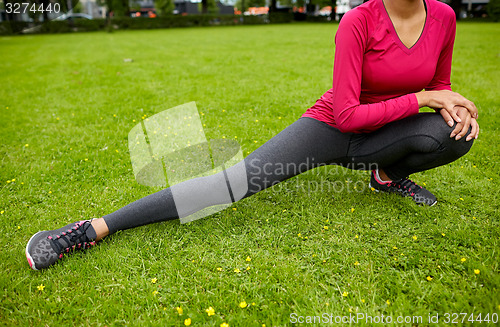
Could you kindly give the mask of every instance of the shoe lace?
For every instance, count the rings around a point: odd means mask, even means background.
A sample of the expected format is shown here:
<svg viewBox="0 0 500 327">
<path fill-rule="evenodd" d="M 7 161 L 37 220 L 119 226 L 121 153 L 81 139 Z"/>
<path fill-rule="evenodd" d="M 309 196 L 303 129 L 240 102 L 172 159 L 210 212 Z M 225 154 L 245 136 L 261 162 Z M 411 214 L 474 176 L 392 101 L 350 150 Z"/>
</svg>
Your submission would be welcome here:
<svg viewBox="0 0 500 327">
<path fill-rule="evenodd" d="M 408 178 L 405 178 L 399 181 L 395 182 L 393 182 L 395 187 L 399 187 L 398 188 L 408 192 L 413 196 L 414 194 L 419 192 L 422 188 L 422 187 L 417 184 L 413 181 Z"/>
<path fill-rule="evenodd" d="M 53 243 L 56 247 L 59 254 L 59 258 L 62 258 L 64 252 L 68 253 L 71 250 L 79 249 L 83 249 L 96 245 L 95 241 L 91 241 L 87 236 L 86 231 L 91 225 L 91 219 L 90 221 L 78 222 L 72 227 L 55 235 L 47 236 Z"/>
</svg>

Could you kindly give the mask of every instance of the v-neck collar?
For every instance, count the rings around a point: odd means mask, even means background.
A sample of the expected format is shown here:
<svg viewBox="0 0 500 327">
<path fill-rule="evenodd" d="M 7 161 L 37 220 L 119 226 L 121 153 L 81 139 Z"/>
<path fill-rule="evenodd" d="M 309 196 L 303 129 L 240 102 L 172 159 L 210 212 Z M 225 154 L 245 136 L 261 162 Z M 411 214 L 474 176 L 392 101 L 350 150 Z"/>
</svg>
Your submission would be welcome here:
<svg viewBox="0 0 500 327">
<path fill-rule="evenodd" d="M 389 26 L 389 30 L 395 41 L 398 45 L 405 53 L 410 54 L 422 43 L 421 40 L 423 40 L 427 32 L 428 27 L 430 18 L 430 6 L 427 0 L 423 0 L 426 8 L 426 16 L 423 28 L 419 37 L 415 43 L 409 48 L 402 42 L 397 33 L 393 23 L 390 17 L 382 0 L 378 0 L 381 8 L 382 14 L 386 20 L 386 22 Z"/>
</svg>

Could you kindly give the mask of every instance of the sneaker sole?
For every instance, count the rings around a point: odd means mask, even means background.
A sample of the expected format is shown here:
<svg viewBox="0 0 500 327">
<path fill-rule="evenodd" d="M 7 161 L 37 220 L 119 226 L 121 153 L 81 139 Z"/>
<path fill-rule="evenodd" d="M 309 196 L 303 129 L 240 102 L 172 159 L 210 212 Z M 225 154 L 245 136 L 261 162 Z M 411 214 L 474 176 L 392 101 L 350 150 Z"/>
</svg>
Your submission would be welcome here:
<svg viewBox="0 0 500 327">
<path fill-rule="evenodd" d="M 370 182 L 369 184 L 369 188 L 373 191 L 377 192 L 381 192 L 380 191 L 372 186 Z M 438 201 L 437 200 L 430 205 L 429 206 L 431 207 L 435 205 Z M 426 205 L 422 203 L 420 203 L 423 205 Z"/>
<path fill-rule="evenodd" d="M 28 249 L 29 249 L 30 244 L 35 237 L 39 234 L 43 232 L 44 231 L 40 231 L 33 235 L 28 242 L 25 250 L 25 254 L 28 262 L 30 266 L 33 270 L 38 270 L 35 265 L 33 260 L 29 253 Z"/>
</svg>

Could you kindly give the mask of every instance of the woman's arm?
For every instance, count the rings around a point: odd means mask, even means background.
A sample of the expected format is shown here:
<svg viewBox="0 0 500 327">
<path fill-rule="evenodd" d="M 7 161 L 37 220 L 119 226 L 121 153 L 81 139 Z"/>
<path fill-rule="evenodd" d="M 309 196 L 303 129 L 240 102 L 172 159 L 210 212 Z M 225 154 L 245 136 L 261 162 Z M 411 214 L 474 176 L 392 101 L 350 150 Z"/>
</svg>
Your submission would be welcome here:
<svg viewBox="0 0 500 327">
<path fill-rule="evenodd" d="M 456 31 L 456 24 L 455 13 L 450 9 L 447 17 L 448 21 L 445 23 L 447 36 L 446 42 L 440 54 L 433 79 L 425 89 L 425 91 L 416 94 L 419 107 L 429 107 L 435 109 L 445 109 L 440 111 L 449 126 L 453 126 L 453 119 L 457 122 L 462 122 L 458 114 L 458 106 L 466 108 L 470 113 L 473 118 L 477 119 L 478 115 L 477 109 L 473 103 L 458 93 L 452 92 L 450 79 L 452 62 L 452 57 Z"/>
<path fill-rule="evenodd" d="M 418 113 L 419 105 L 415 94 L 410 94 L 376 103 L 366 104 L 360 104 L 359 100 L 361 91 L 362 71 L 363 59 L 367 38 L 366 24 L 364 21 L 365 17 L 356 10 L 347 13 L 341 21 L 335 38 L 336 44 L 333 80 L 333 113 L 338 128 L 343 132 L 364 132 L 384 125 L 392 121 L 398 120 Z"/>
</svg>

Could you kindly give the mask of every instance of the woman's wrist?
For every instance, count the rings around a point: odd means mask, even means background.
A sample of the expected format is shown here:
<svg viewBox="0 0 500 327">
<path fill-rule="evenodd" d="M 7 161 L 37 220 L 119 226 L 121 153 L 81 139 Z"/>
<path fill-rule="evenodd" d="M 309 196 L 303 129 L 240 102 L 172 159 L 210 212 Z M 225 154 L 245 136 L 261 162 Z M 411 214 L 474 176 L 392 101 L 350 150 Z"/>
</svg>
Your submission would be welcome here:
<svg viewBox="0 0 500 327">
<path fill-rule="evenodd" d="M 422 92 L 415 93 L 417 100 L 419 108 L 425 107 L 428 106 L 429 102 L 429 95 L 428 91 L 420 91 Z"/>
</svg>

